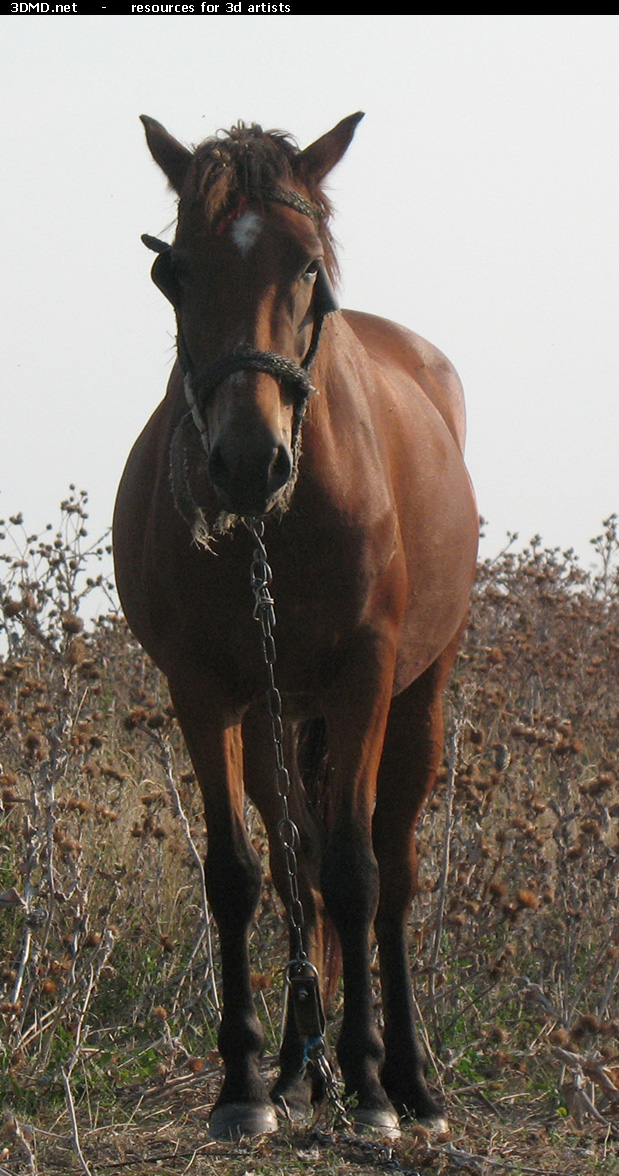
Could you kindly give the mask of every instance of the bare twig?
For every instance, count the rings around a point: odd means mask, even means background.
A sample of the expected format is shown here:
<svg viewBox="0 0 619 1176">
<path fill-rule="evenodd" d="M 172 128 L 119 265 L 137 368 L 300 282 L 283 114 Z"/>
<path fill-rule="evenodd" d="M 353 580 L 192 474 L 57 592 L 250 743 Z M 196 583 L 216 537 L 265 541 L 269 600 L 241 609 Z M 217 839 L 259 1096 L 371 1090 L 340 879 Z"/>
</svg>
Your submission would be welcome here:
<svg viewBox="0 0 619 1176">
<path fill-rule="evenodd" d="M 210 982 L 214 1005 L 217 1011 L 221 1011 L 217 988 L 211 928 L 212 924 L 206 889 L 203 863 L 192 836 L 188 820 L 183 809 L 172 768 L 169 744 L 161 735 L 159 731 L 155 730 L 151 733 L 159 749 L 160 761 L 164 770 L 167 788 L 172 804 L 173 810 L 183 829 L 184 834 L 192 856 L 196 864 L 200 881 L 204 924 L 206 935 Z"/>
<path fill-rule="evenodd" d="M 93 1176 L 92 1171 L 88 1165 L 83 1154 L 81 1147 L 77 1122 L 69 1078 L 62 1067 L 60 1073 L 65 1091 L 66 1098 L 71 1127 L 72 1136 L 76 1154 L 85 1176 Z"/>
<path fill-rule="evenodd" d="M 75 1044 L 67 1068 L 67 1075 L 69 1078 L 78 1059 L 82 1043 L 85 1019 L 92 996 L 102 971 L 105 966 L 114 945 L 114 938 L 109 928 L 105 932 L 101 950 L 96 968 L 91 965 L 89 979 L 85 995 L 77 1019 L 75 1031 Z"/>
<path fill-rule="evenodd" d="M 444 1067 L 434 1053 L 431 1045 L 424 1018 L 413 988 L 411 993 L 415 1014 L 415 1018 L 417 1030 L 422 1039 L 424 1048 L 429 1062 L 434 1070 L 441 1093 L 444 1097 L 445 1091 L 442 1076 L 442 1071 L 444 1071 Z"/>
<path fill-rule="evenodd" d="M 460 749 L 461 736 L 464 723 L 462 703 L 455 717 L 449 740 L 446 787 L 446 807 L 441 868 L 438 887 L 438 905 L 435 930 L 430 960 L 429 983 L 429 992 L 433 1009 L 436 1009 L 435 986 L 437 966 L 440 954 L 447 897 L 447 884 L 450 866 L 451 843 L 454 821 L 453 805 L 455 788 L 455 780 Z"/>
<path fill-rule="evenodd" d="M 31 1125 L 20 1122 L 13 1113 L 9 1107 L 4 1108 L 4 1116 L 6 1127 L 10 1133 L 14 1136 L 18 1145 L 25 1157 L 29 1173 L 33 1176 L 37 1176 L 37 1167 L 35 1154 L 31 1144 L 34 1144 L 34 1131 Z"/>
<path fill-rule="evenodd" d="M 599 1085 L 607 1099 L 612 1103 L 619 1104 L 619 1090 L 613 1081 L 599 1054 L 587 1055 L 582 1056 L 565 1050 L 559 1047 L 555 1047 L 554 1052 L 561 1062 L 569 1068 L 572 1073 L 587 1077 L 591 1081 Z M 602 1122 L 607 1122 L 602 1118 Z"/>
<path fill-rule="evenodd" d="M 561 1024 L 565 1024 L 563 1016 L 552 1004 L 539 984 L 531 982 L 527 976 L 522 976 L 517 978 L 520 989 L 523 996 L 529 998 L 542 1006 L 552 1017 L 556 1021 Z"/>
</svg>

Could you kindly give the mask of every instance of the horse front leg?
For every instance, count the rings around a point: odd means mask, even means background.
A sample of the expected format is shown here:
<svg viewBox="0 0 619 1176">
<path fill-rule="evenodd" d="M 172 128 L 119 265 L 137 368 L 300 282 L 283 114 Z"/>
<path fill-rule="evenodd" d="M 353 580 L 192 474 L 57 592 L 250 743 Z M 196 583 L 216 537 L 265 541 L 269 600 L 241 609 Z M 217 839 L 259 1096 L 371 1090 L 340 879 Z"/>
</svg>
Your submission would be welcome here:
<svg viewBox="0 0 619 1176">
<path fill-rule="evenodd" d="M 323 858 L 322 889 L 326 908 L 337 930 L 341 946 L 344 987 L 344 1017 L 336 1051 L 347 1094 L 354 1099 L 353 1119 L 358 1128 L 370 1127 L 392 1136 L 398 1134 L 398 1116 L 379 1080 L 384 1058 L 382 1039 L 375 1021 L 371 974 L 370 937 L 379 899 L 379 872 L 372 842 L 372 822 L 377 776 L 391 696 L 396 651 L 387 643 L 370 636 L 363 648 L 357 650 L 344 682 L 341 678 L 325 703 L 331 773 L 329 784 L 334 796 L 334 815 Z"/>
<path fill-rule="evenodd" d="M 259 1064 L 264 1045 L 264 1034 L 255 1010 L 250 978 L 249 930 L 259 899 L 261 887 L 261 869 L 258 856 L 249 839 L 244 818 L 243 762 L 241 726 L 197 709 L 195 701 L 170 684 L 171 696 L 203 794 L 208 835 L 205 875 L 208 897 L 219 932 L 222 971 L 223 1009 L 218 1038 L 219 1049 L 224 1063 L 224 1082 L 210 1119 L 211 1136 L 236 1139 L 243 1134 L 260 1134 L 276 1130 L 278 1125 L 275 1111 L 260 1073 Z"/>
</svg>

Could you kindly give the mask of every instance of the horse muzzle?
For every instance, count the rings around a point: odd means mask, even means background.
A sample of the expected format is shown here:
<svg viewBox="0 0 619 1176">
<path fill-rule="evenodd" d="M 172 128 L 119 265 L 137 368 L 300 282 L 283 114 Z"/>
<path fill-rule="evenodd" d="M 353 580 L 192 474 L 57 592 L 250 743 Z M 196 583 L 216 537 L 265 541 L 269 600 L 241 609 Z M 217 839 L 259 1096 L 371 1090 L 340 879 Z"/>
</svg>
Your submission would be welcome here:
<svg viewBox="0 0 619 1176">
<path fill-rule="evenodd" d="M 293 472 L 292 452 L 286 442 L 263 438 L 253 445 L 241 435 L 233 438 L 223 437 L 215 441 L 211 449 L 207 467 L 210 481 L 224 510 L 231 514 L 242 516 L 263 516 L 281 503 Z"/>
<path fill-rule="evenodd" d="M 271 352 L 261 352 L 245 346 L 212 362 L 195 382 L 188 364 L 184 343 L 179 331 L 179 355 L 184 374 L 183 385 L 190 411 L 177 427 L 171 447 L 171 476 L 175 504 L 196 535 L 204 530 L 204 518 L 194 499 L 188 480 L 184 454 L 186 425 L 192 421 L 199 433 L 207 458 L 207 474 L 223 511 L 239 517 L 261 517 L 276 508 L 287 508 L 297 478 L 301 428 L 309 397 L 314 391 L 308 371 L 292 360 Z M 232 375 L 243 371 L 263 372 L 274 378 L 280 389 L 285 385 L 292 404 L 290 437 L 286 438 L 274 420 L 260 419 L 259 414 L 246 411 L 224 415 L 223 422 L 209 421 L 208 402 L 222 383 Z"/>
</svg>

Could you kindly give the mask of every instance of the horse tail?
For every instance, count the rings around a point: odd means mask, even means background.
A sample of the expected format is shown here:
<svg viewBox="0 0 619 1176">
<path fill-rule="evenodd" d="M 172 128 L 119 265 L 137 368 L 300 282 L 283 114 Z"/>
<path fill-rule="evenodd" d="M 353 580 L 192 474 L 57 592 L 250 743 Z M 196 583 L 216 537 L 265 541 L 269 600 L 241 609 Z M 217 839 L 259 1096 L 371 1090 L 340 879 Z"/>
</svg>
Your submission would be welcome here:
<svg viewBox="0 0 619 1176">
<path fill-rule="evenodd" d="M 314 811 L 323 830 L 327 832 L 332 828 L 333 820 L 332 795 L 328 786 L 329 768 L 328 741 L 325 720 L 321 717 L 305 721 L 299 733 L 297 753 L 299 769 L 307 800 Z M 334 995 L 342 970 L 341 947 L 335 926 L 325 911 L 323 926 L 323 952 L 322 967 L 325 1005 L 328 1009 Z"/>
</svg>

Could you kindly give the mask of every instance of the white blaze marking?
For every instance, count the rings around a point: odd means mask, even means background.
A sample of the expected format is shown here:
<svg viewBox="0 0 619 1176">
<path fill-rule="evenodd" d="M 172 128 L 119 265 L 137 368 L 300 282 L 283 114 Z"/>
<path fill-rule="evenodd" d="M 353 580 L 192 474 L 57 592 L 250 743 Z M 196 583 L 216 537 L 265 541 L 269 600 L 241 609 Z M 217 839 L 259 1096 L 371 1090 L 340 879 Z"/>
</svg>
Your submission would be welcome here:
<svg viewBox="0 0 619 1176">
<path fill-rule="evenodd" d="M 234 221 L 231 231 L 231 237 L 243 256 L 247 254 L 261 233 L 263 226 L 263 222 L 260 215 L 253 211 L 249 210 L 241 215 L 238 219 Z"/>
</svg>

